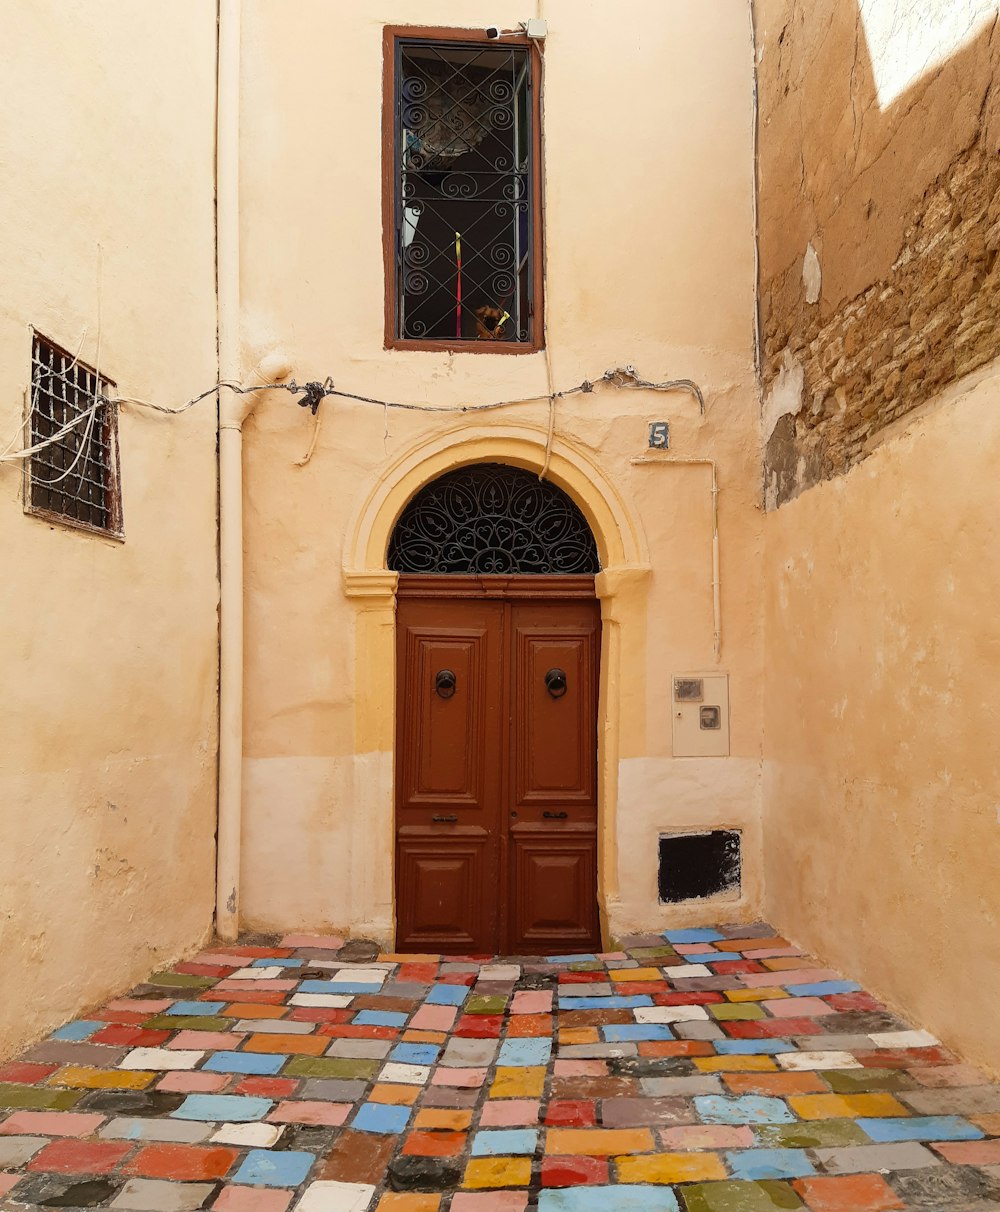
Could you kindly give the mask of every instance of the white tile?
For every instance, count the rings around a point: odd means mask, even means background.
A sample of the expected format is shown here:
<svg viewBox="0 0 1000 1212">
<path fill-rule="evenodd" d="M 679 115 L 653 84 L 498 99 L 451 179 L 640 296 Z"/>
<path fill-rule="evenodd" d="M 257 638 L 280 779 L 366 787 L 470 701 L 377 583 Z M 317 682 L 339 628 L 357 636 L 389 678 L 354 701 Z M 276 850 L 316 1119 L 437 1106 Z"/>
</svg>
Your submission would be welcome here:
<svg viewBox="0 0 1000 1212">
<path fill-rule="evenodd" d="M 371 967 L 355 968 L 346 968 L 342 967 L 334 975 L 332 979 L 366 984 L 381 985 L 384 981 L 387 974 L 385 970 L 376 969 Z"/>
<path fill-rule="evenodd" d="M 118 1068 L 130 1070 L 191 1070 L 205 1057 L 205 1051 L 171 1050 L 163 1048 L 142 1047 L 131 1050 L 119 1063 Z"/>
<path fill-rule="evenodd" d="M 839 1051 L 809 1051 L 778 1054 L 775 1058 L 783 1069 L 795 1071 L 802 1070 L 845 1069 L 862 1068 L 861 1063 L 851 1053 Z"/>
<path fill-rule="evenodd" d="M 284 1126 L 258 1122 L 250 1123 L 222 1123 L 211 1137 L 211 1142 L 241 1146 L 268 1148 L 276 1143 L 284 1131 Z"/>
<path fill-rule="evenodd" d="M 272 979 L 280 977 L 284 971 L 280 966 L 272 967 L 248 967 L 240 969 L 230 974 L 226 980 L 255 980 Z"/>
<path fill-rule="evenodd" d="M 915 1048 L 936 1046 L 941 1042 L 927 1030 L 909 1030 L 905 1031 L 874 1033 L 870 1034 L 870 1038 L 877 1047 L 889 1049 L 898 1048 Z"/>
<path fill-rule="evenodd" d="M 330 1181 L 318 1181 L 311 1184 L 306 1190 L 297 1207 L 297 1212 L 367 1212 L 375 1193 L 375 1187 L 369 1184 L 349 1183 Z"/>
<path fill-rule="evenodd" d="M 378 1076 L 380 1081 L 419 1085 L 427 1084 L 430 1074 L 430 1066 L 414 1065 L 392 1062 L 385 1065 Z"/>
<path fill-rule="evenodd" d="M 482 981 L 511 981 L 519 979 L 521 970 L 519 965 L 486 965 L 480 969 L 478 979 Z"/>
<path fill-rule="evenodd" d="M 716 975 L 706 965 L 693 963 L 680 966 L 666 967 L 662 969 L 668 978 L 675 981 L 681 979 L 708 977 Z"/>
<path fill-rule="evenodd" d="M 304 1035 L 314 1032 L 318 1024 L 293 1020 L 277 1019 L 247 1019 L 237 1021 L 231 1030 L 237 1033 L 248 1033 L 263 1034 L 272 1033 L 281 1034 Z"/>
<path fill-rule="evenodd" d="M 349 1006 L 353 999 L 352 995 L 329 994 L 296 993 L 288 1000 L 292 1006 L 336 1008 L 345 1008 Z"/>
<path fill-rule="evenodd" d="M 707 1020 L 709 1016 L 705 1008 L 698 1005 L 678 1005 L 665 1007 L 658 1006 L 637 1008 L 634 1013 L 637 1023 L 644 1024 L 667 1024 L 678 1022 L 701 1020 Z"/>
</svg>

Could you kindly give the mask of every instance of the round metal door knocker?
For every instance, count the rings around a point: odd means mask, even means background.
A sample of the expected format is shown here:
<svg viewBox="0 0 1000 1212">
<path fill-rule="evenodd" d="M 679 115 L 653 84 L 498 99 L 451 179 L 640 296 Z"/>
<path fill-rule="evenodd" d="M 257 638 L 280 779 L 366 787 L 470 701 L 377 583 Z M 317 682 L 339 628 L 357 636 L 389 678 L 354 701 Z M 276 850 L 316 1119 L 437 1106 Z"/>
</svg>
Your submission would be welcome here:
<svg viewBox="0 0 1000 1212">
<path fill-rule="evenodd" d="M 567 692 L 567 675 L 562 669 L 556 668 L 552 668 L 546 674 L 544 679 L 547 690 L 551 697 L 555 699 L 560 698 Z"/>
<path fill-rule="evenodd" d="M 455 673 L 449 669 L 442 669 L 435 675 L 435 690 L 439 697 L 446 699 L 450 698 L 455 694 L 457 683 L 457 678 Z"/>
</svg>

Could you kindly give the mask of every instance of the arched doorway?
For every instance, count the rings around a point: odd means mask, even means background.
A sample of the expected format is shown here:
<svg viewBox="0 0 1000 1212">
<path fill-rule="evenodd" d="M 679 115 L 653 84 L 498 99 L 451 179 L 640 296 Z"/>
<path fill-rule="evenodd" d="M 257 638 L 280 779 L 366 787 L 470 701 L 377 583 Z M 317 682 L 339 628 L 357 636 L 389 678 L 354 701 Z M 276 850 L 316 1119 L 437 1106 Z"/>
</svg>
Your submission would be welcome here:
<svg viewBox="0 0 1000 1212">
<path fill-rule="evenodd" d="M 389 541 L 388 566 L 397 573 L 396 680 L 396 936 L 398 949 L 447 953 L 554 953 L 588 950 L 599 945 L 597 890 L 597 720 L 601 619 L 593 579 L 600 569 L 595 539 L 580 509 L 562 489 L 521 468 L 499 463 L 477 463 L 449 471 L 420 490 L 403 509 Z"/>
</svg>

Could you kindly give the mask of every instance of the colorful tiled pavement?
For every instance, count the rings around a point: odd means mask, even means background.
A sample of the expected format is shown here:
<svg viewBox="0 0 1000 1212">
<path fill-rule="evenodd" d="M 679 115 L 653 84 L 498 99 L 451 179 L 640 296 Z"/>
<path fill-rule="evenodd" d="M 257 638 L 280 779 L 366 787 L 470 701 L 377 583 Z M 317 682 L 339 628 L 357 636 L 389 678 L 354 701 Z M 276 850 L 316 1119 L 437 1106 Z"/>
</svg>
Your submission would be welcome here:
<svg viewBox="0 0 1000 1212">
<path fill-rule="evenodd" d="M 289 936 L 276 945 L 219 945 L 58 1031 L 19 1060 L 0 1067 L 0 1208 L 108 1208 L 128 1212 L 288 1212 L 767 1212 L 799 1208 L 819 1212 L 880 1212 L 892 1209 L 1000 1210 L 1000 1090 L 925 1033 L 910 1028 L 869 995 L 759 925 L 673 931 L 625 940 L 619 953 L 524 960 L 365 954 L 365 945 L 328 937 Z"/>
</svg>

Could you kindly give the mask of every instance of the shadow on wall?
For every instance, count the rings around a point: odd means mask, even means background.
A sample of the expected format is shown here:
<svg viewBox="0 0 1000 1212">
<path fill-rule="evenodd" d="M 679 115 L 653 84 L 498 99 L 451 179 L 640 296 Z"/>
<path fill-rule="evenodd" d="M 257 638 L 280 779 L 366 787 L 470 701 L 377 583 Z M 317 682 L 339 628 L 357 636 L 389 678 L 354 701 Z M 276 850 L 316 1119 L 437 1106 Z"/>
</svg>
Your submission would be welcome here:
<svg viewBox="0 0 1000 1212">
<path fill-rule="evenodd" d="M 767 505 L 774 508 L 814 483 L 841 473 L 871 453 L 883 429 L 938 393 L 945 385 L 1000 356 L 998 245 L 1000 241 L 1000 97 L 992 87 L 1000 72 L 1000 41 L 995 0 L 972 0 L 962 7 L 940 0 L 935 11 L 912 16 L 912 0 L 821 0 L 804 7 L 795 0 L 764 0 L 758 5 L 757 42 L 760 105 L 760 202 L 761 312 L 764 348 Z"/>
</svg>

